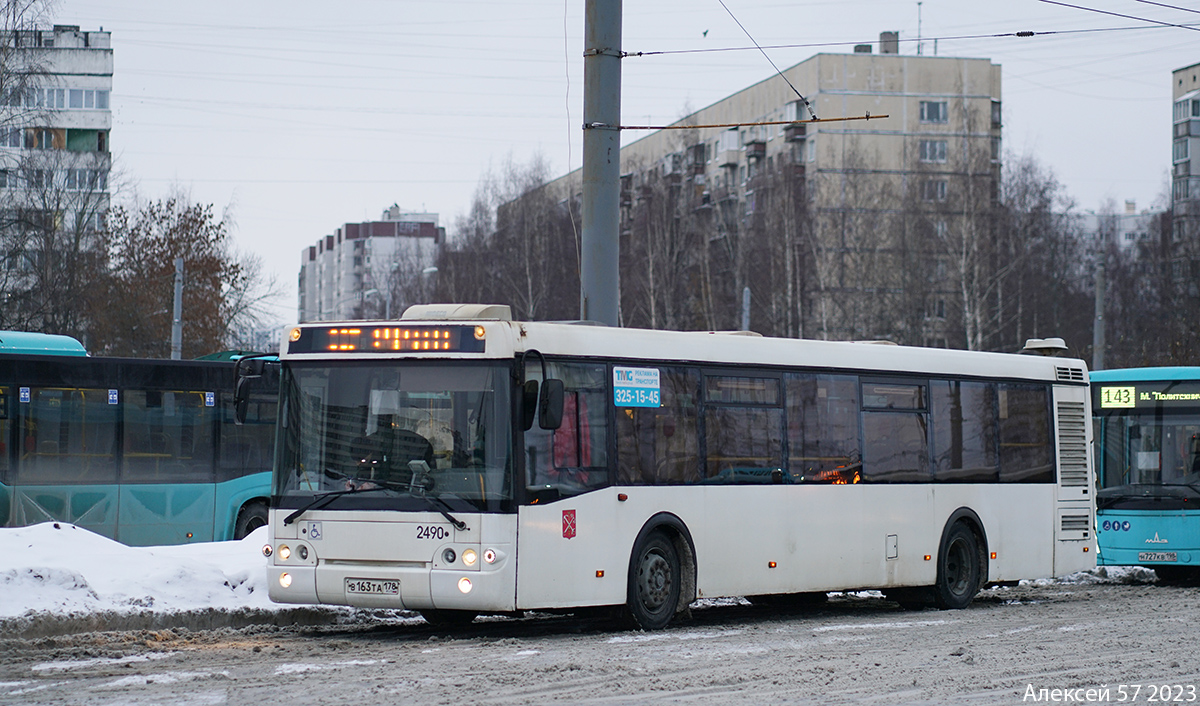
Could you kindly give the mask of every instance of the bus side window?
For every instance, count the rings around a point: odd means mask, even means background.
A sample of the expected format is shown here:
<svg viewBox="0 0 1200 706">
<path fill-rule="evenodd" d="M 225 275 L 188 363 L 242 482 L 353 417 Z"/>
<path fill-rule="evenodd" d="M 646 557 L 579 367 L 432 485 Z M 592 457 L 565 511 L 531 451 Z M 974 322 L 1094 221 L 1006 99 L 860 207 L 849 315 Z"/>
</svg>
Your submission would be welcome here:
<svg viewBox="0 0 1200 706">
<path fill-rule="evenodd" d="M 706 482 L 738 484 L 766 484 L 782 482 L 783 412 L 781 403 L 780 382 L 779 378 L 724 375 L 705 375 L 705 406 Z"/>
<path fill-rule="evenodd" d="M 659 367 L 660 407 L 616 407 L 618 485 L 658 485 L 692 483 L 700 481 L 700 464 L 698 434 L 698 399 L 701 377 L 695 369 Z"/>
<path fill-rule="evenodd" d="M 1044 385 L 1018 384 L 1000 384 L 998 397 L 1000 482 L 1033 483 L 1055 483 L 1055 475 L 1052 452 L 1051 423 L 1049 412 L 1049 389 Z"/>
<path fill-rule="evenodd" d="M 935 482 L 995 483 L 998 479 L 998 463 L 996 445 L 996 385 L 992 383 L 935 380 L 931 384 L 934 442 Z"/>
<path fill-rule="evenodd" d="M 858 424 L 860 404 L 858 379 L 854 376 L 803 374 L 786 374 L 785 379 L 789 447 L 788 472 L 793 483 L 852 484 L 860 482 L 862 468 Z"/>
<path fill-rule="evenodd" d="M 25 441 L 16 482 L 25 485 L 87 483 L 94 484 L 111 484 L 117 481 L 115 437 L 118 405 L 110 404 L 108 389 L 46 388 L 31 388 L 30 402 L 21 404 L 21 422 Z"/>
</svg>

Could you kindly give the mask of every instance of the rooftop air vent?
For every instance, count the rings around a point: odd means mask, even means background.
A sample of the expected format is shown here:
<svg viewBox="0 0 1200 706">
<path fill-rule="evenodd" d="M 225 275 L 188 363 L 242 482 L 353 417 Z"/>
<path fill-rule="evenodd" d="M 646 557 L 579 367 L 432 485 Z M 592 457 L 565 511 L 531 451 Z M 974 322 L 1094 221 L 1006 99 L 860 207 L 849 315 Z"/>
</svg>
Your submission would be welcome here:
<svg viewBox="0 0 1200 706">
<path fill-rule="evenodd" d="M 401 317 L 402 320 L 489 320 L 512 321 L 511 308 L 507 305 L 481 304 L 429 304 L 427 305 L 415 305 L 408 308 Z"/>
<path fill-rule="evenodd" d="M 1063 338 L 1056 337 L 1051 338 L 1039 339 L 1028 339 L 1025 344 L 1022 353 L 1034 354 L 1046 356 L 1056 356 L 1069 351 Z"/>
</svg>

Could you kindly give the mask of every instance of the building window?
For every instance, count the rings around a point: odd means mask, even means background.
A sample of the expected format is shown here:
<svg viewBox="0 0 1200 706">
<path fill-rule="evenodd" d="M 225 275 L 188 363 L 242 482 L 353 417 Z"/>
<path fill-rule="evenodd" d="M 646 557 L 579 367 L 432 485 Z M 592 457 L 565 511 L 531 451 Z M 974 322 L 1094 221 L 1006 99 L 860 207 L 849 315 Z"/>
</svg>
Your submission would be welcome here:
<svg viewBox="0 0 1200 706">
<path fill-rule="evenodd" d="M 945 163 L 947 160 L 947 141 L 943 140 L 920 140 L 920 162 Z"/>
<path fill-rule="evenodd" d="M 23 130 L 19 128 L 10 128 L 0 132 L 0 147 L 4 147 L 19 148 L 23 146 Z"/>
<path fill-rule="evenodd" d="M 924 201 L 942 201 L 946 200 L 947 184 L 946 180 L 929 180 L 921 183 L 921 196 Z"/>
<path fill-rule="evenodd" d="M 1000 128 L 1002 125 L 1002 119 L 1001 102 L 993 100 L 991 103 L 991 112 L 992 128 Z"/>
<path fill-rule="evenodd" d="M 991 162 L 999 162 L 1001 157 L 1001 137 L 991 137 Z"/>
<path fill-rule="evenodd" d="M 947 103 L 944 101 L 920 101 L 920 122 L 927 123 L 948 123 L 948 114 Z"/>
<path fill-rule="evenodd" d="M 1189 159 L 1189 140 L 1185 138 L 1174 140 L 1173 147 L 1173 161 L 1184 161 Z"/>
</svg>

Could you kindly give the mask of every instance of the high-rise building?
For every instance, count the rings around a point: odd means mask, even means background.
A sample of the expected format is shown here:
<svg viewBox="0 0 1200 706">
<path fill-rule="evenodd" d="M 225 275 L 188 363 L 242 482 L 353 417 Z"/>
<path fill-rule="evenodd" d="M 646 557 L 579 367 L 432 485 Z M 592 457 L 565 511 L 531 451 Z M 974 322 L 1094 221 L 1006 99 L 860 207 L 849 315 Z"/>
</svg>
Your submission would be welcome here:
<svg viewBox="0 0 1200 706">
<path fill-rule="evenodd" d="M 1172 77 L 1173 110 L 1172 177 L 1172 201 L 1176 239 L 1190 238 L 1200 238 L 1200 63 L 1174 70 Z"/>
<path fill-rule="evenodd" d="M 871 338 L 900 329 L 904 342 L 960 346 L 966 341 L 946 342 L 946 318 L 961 322 L 973 313 L 962 302 L 962 277 L 978 269 L 985 256 L 971 248 L 986 241 L 999 194 L 1001 145 L 1001 67 L 987 59 L 900 55 L 895 33 L 882 33 L 878 54 L 865 44 L 846 54 L 819 54 L 698 111 L 621 149 L 622 254 L 674 228 L 702 233 L 705 252 L 698 267 L 718 291 L 702 293 L 706 320 L 670 321 L 671 302 L 653 307 L 656 319 L 634 325 L 680 327 L 737 325 L 743 290 L 750 288 L 759 318 L 773 317 L 765 329 L 782 335 L 837 339 Z M 577 171 L 549 184 L 562 195 L 579 194 L 581 174 Z M 622 282 L 660 277 L 685 268 L 677 262 L 643 277 L 623 265 Z M 648 204 L 674 203 L 665 219 Z M 858 116 L 861 120 L 808 122 L 814 115 L 823 120 Z M 901 323 L 894 318 L 897 309 L 909 312 Z M 623 303 L 625 321 L 636 315 Z M 654 252 L 638 259 L 653 263 Z"/>
<path fill-rule="evenodd" d="M 54 309 L 45 302 L 59 296 L 50 284 L 59 280 L 59 270 L 75 268 L 88 257 L 109 206 L 112 113 L 110 107 L 114 59 L 108 31 L 83 31 L 76 25 L 56 25 L 51 29 L 21 29 L 0 34 L 0 237 L 3 241 L 0 286 L 9 307 L 30 309 L 27 317 L 14 319 L 30 326 L 55 323 L 41 313 Z"/>
<path fill-rule="evenodd" d="M 408 306 L 429 298 L 433 289 L 438 251 L 445 241 L 445 229 L 439 226 L 437 213 L 406 212 L 394 205 L 384 211 L 379 221 L 347 223 L 303 250 L 299 279 L 299 322 L 394 318 Z"/>
</svg>

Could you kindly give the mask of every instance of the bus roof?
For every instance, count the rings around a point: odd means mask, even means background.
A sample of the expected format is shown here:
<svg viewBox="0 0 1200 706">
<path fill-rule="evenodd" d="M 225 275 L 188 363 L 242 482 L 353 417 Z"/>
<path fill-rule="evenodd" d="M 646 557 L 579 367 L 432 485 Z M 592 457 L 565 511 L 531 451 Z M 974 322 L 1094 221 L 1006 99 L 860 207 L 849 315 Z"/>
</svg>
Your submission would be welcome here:
<svg viewBox="0 0 1200 706">
<path fill-rule="evenodd" d="M 547 355 L 582 356 L 607 359 L 710 364 L 742 364 L 812 368 L 870 370 L 905 373 L 942 373 L 982 377 L 1032 379 L 1084 384 L 1088 381 L 1086 365 L 1082 360 L 1037 355 L 997 353 L 842 342 L 735 335 L 743 332 L 682 332 L 545 322 L 520 322 L 490 319 L 446 319 L 438 320 L 407 320 L 400 322 L 305 323 L 295 327 L 294 342 L 285 339 L 280 358 L 384 360 L 388 357 L 457 359 L 512 358 L 532 349 Z M 464 350 L 437 354 L 392 354 L 388 351 L 369 351 L 359 345 L 376 333 L 465 325 L 479 329 L 478 338 L 488 340 L 486 354 Z M 357 344 L 334 347 L 300 337 L 300 331 L 315 329 L 354 336 Z"/>
<path fill-rule="evenodd" d="M 1179 381 L 1200 380 L 1200 367 L 1194 366 L 1179 366 L 1175 367 L 1154 367 L 1115 369 L 1095 371 L 1091 372 L 1091 380 L 1095 382 L 1103 382 L 1107 383 L 1125 381 Z"/>
<path fill-rule="evenodd" d="M 31 354 L 73 356 L 88 356 L 87 351 L 79 341 L 69 336 L 52 334 L 11 331 L 0 331 L 0 353 L 9 354 Z"/>
</svg>

